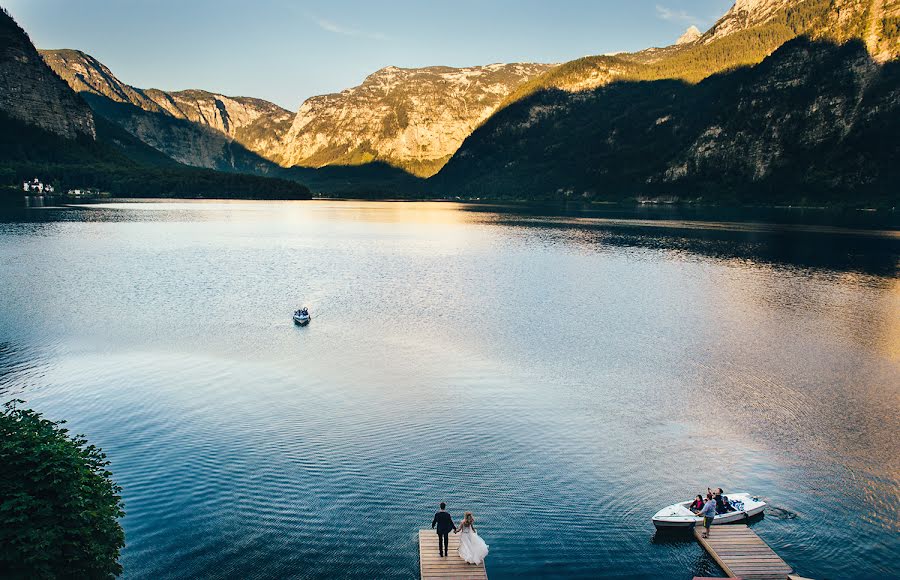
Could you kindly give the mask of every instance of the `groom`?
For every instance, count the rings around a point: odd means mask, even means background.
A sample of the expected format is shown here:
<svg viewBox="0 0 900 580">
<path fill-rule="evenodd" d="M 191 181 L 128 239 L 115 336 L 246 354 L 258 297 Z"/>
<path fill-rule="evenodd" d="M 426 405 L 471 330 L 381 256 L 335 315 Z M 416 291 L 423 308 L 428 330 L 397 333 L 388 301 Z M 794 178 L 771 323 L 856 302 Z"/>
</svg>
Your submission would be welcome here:
<svg viewBox="0 0 900 580">
<path fill-rule="evenodd" d="M 455 533 L 457 529 L 450 514 L 445 509 L 447 504 L 440 502 L 440 511 L 436 512 L 433 519 L 432 524 L 433 530 L 437 525 L 437 531 L 439 542 L 439 553 L 442 558 L 448 553 L 449 533 L 452 529 Z"/>
</svg>

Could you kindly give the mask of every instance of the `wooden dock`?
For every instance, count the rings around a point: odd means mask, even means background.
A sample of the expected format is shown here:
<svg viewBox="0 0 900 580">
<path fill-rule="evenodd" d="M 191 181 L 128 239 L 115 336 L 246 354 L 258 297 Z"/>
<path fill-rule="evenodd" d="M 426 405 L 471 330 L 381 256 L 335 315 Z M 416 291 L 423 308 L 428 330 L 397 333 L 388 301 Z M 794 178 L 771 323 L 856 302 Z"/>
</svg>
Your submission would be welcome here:
<svg viewBox="0 0 900 580">
<path fill-rule="evenodd" d="M 762 539 L 745 524 L 713 525 L 708 539 L 702 538 L 701 534 L 704 529 L 699 525 L 695 527 L 694 534 L 700 543 L 726 573 L 730 577 L 738 577 L 744 580 L 786 580 L 793 571 L 791 567 L 772 550 Z"/>
<path fill-rule="evenodd" d="M 436 532 L 432 529 L 424 529 L 419 531 L 419 544 L 420 574 L 422 580 L 449 580 L 453 579 L 466 580 L 488 580 L 484 564 L 474 565 L 468 564 L 458 556 L 459 536 L 453 533 L 449 534 L 449 554 L 443 558 L 439 556 L 438 539 Z"/>
</svg>

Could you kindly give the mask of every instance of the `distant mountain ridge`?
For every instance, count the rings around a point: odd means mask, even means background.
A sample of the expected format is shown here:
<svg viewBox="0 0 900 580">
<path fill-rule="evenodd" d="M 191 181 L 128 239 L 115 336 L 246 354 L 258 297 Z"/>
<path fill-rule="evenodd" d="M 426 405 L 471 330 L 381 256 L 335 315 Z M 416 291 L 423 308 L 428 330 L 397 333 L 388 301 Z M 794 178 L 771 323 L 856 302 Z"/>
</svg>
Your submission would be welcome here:
<svg viewBox="0 0 900 580">
<path fill-rule="evenodd" d="M 422 177 L 430 176 L 443 166 L 473 129 L 490 116 L 506 96 L 522 83 L 550 69 L 553 65 L 528 63 L 512 63 L 459 68 L 433 67 L 408 69 L 386 67 L 368 76 L 361 85 L 338 93 L 313 97 L 302 104 L 275 159 L 285 166 L 355 165 L 375 161 L 385 162 Z"/>
<path fill-rule="evenodd" d="M 692 25 L 676 40 L 675 45 L 679 45 L 688 44 L 694 42 L 702 36 L 702 32 L 694 25 Z"/>
<path fill-rule="evenodd" d="M 57 193 L 65 193 L 68 188 L 95 188 L 122 197 L 198 197 L 260 197 L 270 199 L 309 199 L 309 189 L 293 181 L 233 173 L 229 174 L 181 165 L 100 115 L 45 63 L 23 30 L 4 9 L 0 14 L 0 205 L 22 205 L 22 181 L 38 178 L 55 187 Z M 128 103 L 119 103 L 93 93 L 84 92 L 84 96 L 148 115 L 163 115 L 144 111 Z M 177 120 L 194 128 L 188 121 Z"/>
<path fill-rule="evenodd" d="M 900 51 L 900 0 L 739 0 L 707 31 L 690 28 L 673 45 L 634 52 L 585 57 L 559 65 L 519 63 L 467 67 L 383 68 L 369 75 L 359 86 L 307 99 L 296 114 L 262 100 L 193 90 L 170 92 L 125 86 L 98 60 L 74 50 L 44 51 L 45 60 L 101 115 L 140 140 L 181 163 L 224 170 L 282 176 L 314 184 L 319 191 L 359 195 L 461 195 L 553 199 L 596 199 L 667 195 L 748 201 L 745 196 L 751 189 L 771 187 L 780 177 L 797 189 L 791 194 L 833 201 L 842 189 L 850 195 L 884 196 L 898 144 L 884 129 L 894 127 L 897 108 L 896 61 Z M 862 158 L 850 145 L 868 153 Z"/>
<path fill-rule="evenodd" d="M 262 158 L 286 166 L 319 167 L 329 165 L 357 165 L 379 160 L 421 176 L 433 175 L 449 158 L 467 136 L 495 110 L 505 96 L 523 82 L 550 69 L 552 65 L 527 63 L 499 64 L 465 68 L 433 67 L 414 69 L 387 67 L 368 76 L 361 85 L 338 93 L 308 98 L 295 114 L 262 99 L 226 96 L 197 89 L 173 92 L 137 88 L 121 82 L 103 63 L 79 50 L 41 50 L 46 63 L 76 91 L 140 109 L 125 116 L 123 107 L 111 106 L 89 96 L 88 101 L 102 114 L 115 113 L 111 118 L 139 138 L 181 162 L 197 166 L 270 172 L 274 169 L 263 164 L 231 163 L 227 143 L 207 132 L 191 131 L 181 124 L 174 128 L 166 117 L 188 121 L 202 128 L 211 129 Z M 177 136 L 193 145 L 184 148 L 173 141 Z"/>
<path fill-rule="evenodd" d="M 105 97 L 115 102 L 128 103 L 149 112 L 166 114 L 174 118 L 187 120 L 213 129 L 240 143 L 252 151 L 262 153 L 271 146 L 271 141 L 277 139 L 293 118 L 293 113 L 265 100 L 249 97 L 232 97 L 201 90 L 191 90 L 168 92 L 155 89 L 141 89 L 123 83 L 102 63 L 93 57 L 77 49 L 39 50 L 46 63 L 77 92 L 94 94 Z"/>
<path fill-rule="evenodd" d="M 241 171 L 264 174 L 272 173 L 275 164 L 267 162 L 265 153 L 280 142 L 280 138 L 290 125 L 294 114 L 270 102 L 249 97 L 231 97 L 200 90 L 169 92 L 153 89 L 141 89 L 123 83 L 103 64 L 91 56 L 76 50 L 62 49 L 39 51 L 47 64 L 76 91 L 83 95 L 95 111 L 121 126 L 131 134 L 176 160 L 187 165 L 230 171 Z"/>
</svg>

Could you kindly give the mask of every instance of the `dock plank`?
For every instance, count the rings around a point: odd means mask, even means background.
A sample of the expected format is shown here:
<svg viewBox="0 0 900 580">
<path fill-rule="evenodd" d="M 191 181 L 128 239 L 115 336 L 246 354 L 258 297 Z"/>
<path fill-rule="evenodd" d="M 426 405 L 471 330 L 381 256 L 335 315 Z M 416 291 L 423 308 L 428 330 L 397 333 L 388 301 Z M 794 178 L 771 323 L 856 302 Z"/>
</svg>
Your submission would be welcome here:
<svg viewBox="0 0 900 580">
<path fill-rule="evenodd" d="M 746 580 L 786 580 L 794 570 L 781 558 L 754 532 L 744 523 L 722 526 L 713 526 L 708 539 L 702 538 L 703 528 L 696 527 L 694 533 L 697 540 L 730 577 L 739 577 Z"/>
<path fill-rule="evenodd" d="M 439 556 L 438 539 L 436 532 L 431 529 L 419 530 L 419 545 L 420 575 L 422 580 L 488 580 L 484 563 L 477 565 L 468 564 L 458 556 L 457 550 L 459 545 L 459 539 L 458 535 L 451 533 L 449 537 L 449 555 L 443 558 Z"/>
</svg>

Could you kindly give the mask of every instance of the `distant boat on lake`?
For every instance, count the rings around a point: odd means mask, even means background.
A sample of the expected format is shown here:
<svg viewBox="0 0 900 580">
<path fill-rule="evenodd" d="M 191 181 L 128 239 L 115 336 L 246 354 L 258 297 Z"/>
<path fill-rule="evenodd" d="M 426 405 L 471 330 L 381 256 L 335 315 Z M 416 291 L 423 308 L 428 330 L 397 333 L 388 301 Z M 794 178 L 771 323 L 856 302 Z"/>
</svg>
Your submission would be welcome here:
<svg viewBox="0 0 900 580">
<path fill-rule="evenodd" d="M 294 312 L 293 316 L 293 320 L 296 325 L 304 326 L 310 323 L 311 317 L 306 306 Z"/>
</svg>

